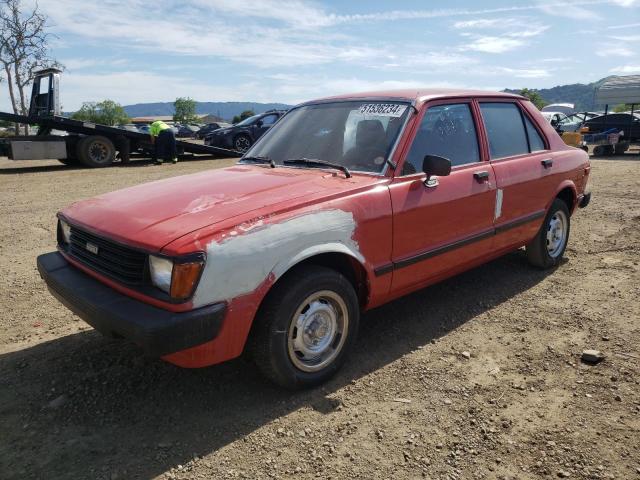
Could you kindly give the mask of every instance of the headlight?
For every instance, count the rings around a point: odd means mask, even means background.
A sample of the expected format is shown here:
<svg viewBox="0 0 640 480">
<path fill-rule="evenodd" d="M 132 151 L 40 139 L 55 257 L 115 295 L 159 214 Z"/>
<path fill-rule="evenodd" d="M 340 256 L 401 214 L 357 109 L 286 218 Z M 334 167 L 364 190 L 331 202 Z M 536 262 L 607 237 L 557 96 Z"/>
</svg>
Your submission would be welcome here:
<svg viewBox="0 0 640 480">
<path fill-rule="evenodd" d="M 62 239 L 65 244 L 69 244 L 70 242 L 71 228 L 69 224 L 63 220 L 59 218 L 59 224 L 60 232 L 62 236 Z"/>
<path fill-rule="evenodd" d="M 152 284 L 166 293 L 170 293 L 171 283 L 173 268 L 173 261 L 166 258 L 150 255 L 149 258 L 150 273 Z"/>
<path fill-rule="evenodd" d="M 167 258 L 150 255 L 149 260 L 150 272 L 152 284 L 169 295 L 176 300 L 184 300 L 191 296 L 198 281 L 204 264 L 203 260 L 176 263 L 172 260 Z"/>
</svg>

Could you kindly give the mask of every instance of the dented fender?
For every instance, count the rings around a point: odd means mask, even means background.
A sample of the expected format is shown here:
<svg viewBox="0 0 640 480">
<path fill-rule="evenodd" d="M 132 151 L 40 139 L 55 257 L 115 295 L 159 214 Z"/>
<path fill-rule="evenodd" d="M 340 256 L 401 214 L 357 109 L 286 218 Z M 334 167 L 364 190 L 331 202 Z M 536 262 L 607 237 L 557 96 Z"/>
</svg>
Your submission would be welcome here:
<svg viewBox="0 0 640 480">
<path fill-rule="evenodd" d="M 364 264 L 364 257 L 354 236 L 357 224 L 352 212 L 336 209 L 324 209 L 307 212 L 282 219 L 274 219 L 249 230 L 233 229 L 206 243 L 207 262 L 193 299 L 194 308 L 243 296 L 255 291 L 269 279 L 272 284 L 294 265 L 307 258 L 321 253 L 334 252 L 344 253 Z"/>
</svg>

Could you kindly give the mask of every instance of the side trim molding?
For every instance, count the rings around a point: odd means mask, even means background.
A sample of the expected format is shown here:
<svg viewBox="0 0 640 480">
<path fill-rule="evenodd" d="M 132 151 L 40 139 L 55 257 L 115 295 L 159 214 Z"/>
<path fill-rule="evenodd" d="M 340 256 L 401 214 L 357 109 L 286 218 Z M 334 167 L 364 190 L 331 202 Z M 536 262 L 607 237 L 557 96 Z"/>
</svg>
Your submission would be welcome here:
<svg viewBox="0 0 640 480">
<path fill-rule="evenodd" d="M 380 276 L 391 272 L 397 269 L 403 268 L 434 257 L 485 239 L 490 237 L 521 226 L 544 217 L 546 213 L 544 209 L 524 217 L 504 223 L 488 230 L 434 249 L 428 250 L 407 258 L 394 262 L 387 263 L 373 269 L 375 276 Z"/>
</svg>

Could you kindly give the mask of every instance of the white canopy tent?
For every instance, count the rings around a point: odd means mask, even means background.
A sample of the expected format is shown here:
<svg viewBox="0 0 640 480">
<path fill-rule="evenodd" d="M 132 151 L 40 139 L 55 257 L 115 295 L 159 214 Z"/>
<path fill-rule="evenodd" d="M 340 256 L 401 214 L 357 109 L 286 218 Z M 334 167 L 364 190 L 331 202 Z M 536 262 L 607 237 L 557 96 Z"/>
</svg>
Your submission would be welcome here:
<svg viewBox="0 0 640 480">
<path fill-rule="evenodd" d="M 640 104 L 640 75 L 623 76 L 616 77 L 603 83 L 598 89 L 596 93 L 596 103 L 602 105 L 629 104 Z"/>
</svg>

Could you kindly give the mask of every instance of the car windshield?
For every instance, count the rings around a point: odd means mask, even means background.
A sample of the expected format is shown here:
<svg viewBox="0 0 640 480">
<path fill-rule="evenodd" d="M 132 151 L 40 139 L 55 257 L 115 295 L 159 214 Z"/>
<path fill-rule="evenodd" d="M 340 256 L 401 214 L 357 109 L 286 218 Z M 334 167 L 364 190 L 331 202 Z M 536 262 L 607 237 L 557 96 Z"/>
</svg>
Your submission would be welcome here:
<svg viewBox="0 0 640 480">
<path fill-rule="evenodd" d="M 399 102 L 342 101 L 337 102 L 307 105 L 293 109 L 287 114 L 272 128 L 247 152 L 246 157 L 258 157 L 272 159 L 278 166 L 288 161 L 312 160 L 318 162 L 327 162 L 355 171 L 381 173 L 410 109 L 408 104 Z M 314 168 L 320 165 L 307 162 L 308 168 Z M 302 162 L 295 166 L 304 166 Z"/>
<path fill-rule="evenodd" d="M 249 117 L 233 125 L 238 126 L 245 126 L 251 124 L 255 121 L 261 116 L 259 115 L 256 115 Z"/>
</svg>

